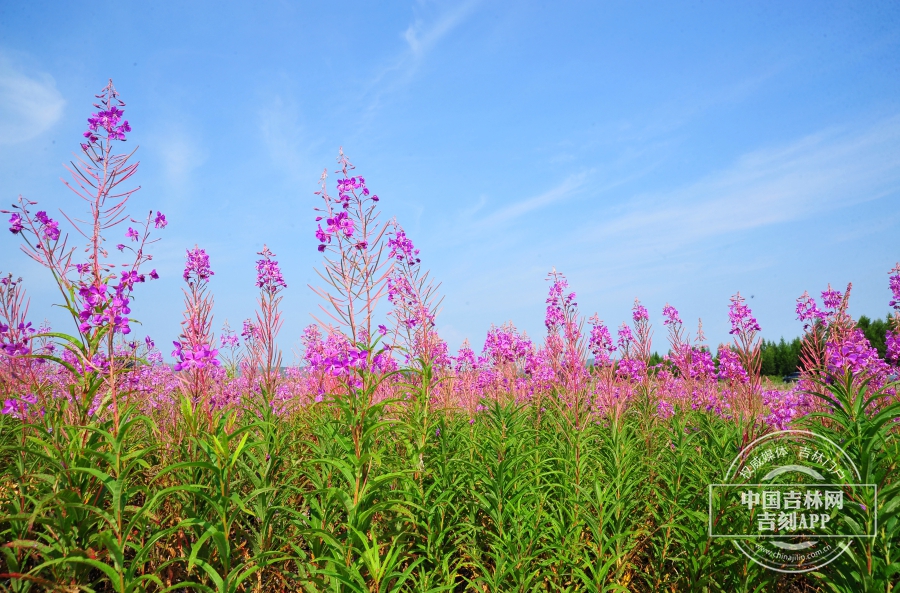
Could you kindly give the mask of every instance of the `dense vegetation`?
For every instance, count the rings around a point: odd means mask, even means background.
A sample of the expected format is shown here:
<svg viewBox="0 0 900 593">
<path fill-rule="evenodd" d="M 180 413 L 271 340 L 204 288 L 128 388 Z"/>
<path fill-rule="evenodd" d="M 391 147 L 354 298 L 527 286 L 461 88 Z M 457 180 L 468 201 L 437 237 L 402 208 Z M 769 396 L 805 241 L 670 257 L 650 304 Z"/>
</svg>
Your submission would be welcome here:
<svg viewBox="0 0 900 593">
<path fill-rule="evenodd" d="M 264 402 L 245 402 L 244 409 L 197 416 L 184 404 L 175 424 L 125 410 L 118 426 L 111 420 L 68 425 L 63 407 L 48 410 L 42 422 L 24 424 L 7 415 L 0 418 L 2 467 L 0 537 L 6 590 L 160 591 L 176 585 L 214 591 L 812 591 L 831 581 L 837 591 L 890 591 L 897 581 L 896 503 L 882 503 L 879 538 L 860 543 L 820 573 L 790 576 L 766 570 L 744 557 L 727 541 L 707 537 L 707 485 L 718 481 L 741 447 L 741 426 L 714 414 L 681 409 L 663 421 L 650 405 L 638 404 L 627 414 L 582 420 L 571 409 L 548 402 L 543 414 L 537 407 L 495 402 L 471 422 L 466 415 L 430 409 L 420 390 L 409 386 L 414 399 L 405 405 L 371 404 L 358 397 L 325 402 L 288 417 L 276 416 Z M 857 462 L 881 485 L 883 500 L 893 500 L 900 443 L 883 420 L 850 417 L 860 393 L 841 399 L 846 409 L 832 418 L 828 432 L 846 441 Z M 886 437 L 874 447 L 852 439 L 861 430 Z"/>
<path fill-rule="evenodd" d="M 160 276 L 148 268 L 152 233 L 167 226 L 160 211 L 139 220 L 125 214 L 133 189 L 118 188 L 138 170 L 131 153 L 114 150 L 132 131 L 111 80 L 98 97 L 68 184 L 89 206 L 88 215 L 64 217 L 87 242 L 83 250 L 70 245 L 59 223 L 22 196 L 7 215 L 23 250 L 51 274 L 72 324 L 69 330 L 32 327 L 22 280 L 0 276 L 0 590 L 128 592 L 189 589 L 222 593 L 278 591 L 376 592 L 813 591 L 892 591 L 899 582 L 897 476 L 900 454 L 896 371 L 900 361 L 900 263 L 888 273 L 895 314 L 886 326 L 847 315 L 850 289 L 822 291 L 822 310 L 807 292 L 796 300 L 803 340 L 762 344 L 759 324 L 738 292 L 727 308 L 734 342 L 709 350 L 700 326 L 692 339 L 671 304 L 662 311 L 669 347 L 666 357 L 653 356 L 650 312 L 637 300 L 616 341 L 596 314 L 585 321 L 562 272 L 550 271 L 544 339 L 537 343 L 510 324 L 490 327 L 480 355 L 467 342 L 452 356 L 434 321 L 440 300 L 414 245 L 397 221 L 378 222 L 377 198 L 341 151 L 336 196 L 329 195 L 323 173 L 315 236 L 323 257 L 320 294 L 328 323 L 312 324 L 303 331 L 303 365 L 284 368 L 278 344 L 281 292 L 288 287 L 273 253 L 264 245 L 256 264 L 259 307 L 238 334 L 226 325 L 214 340 L 211 256 L 197 246 L 186 253 L 184 317 L 169 366 L 151 338 L 134 339 L 130 305 L 136 286 Z M 792 559 L 766 569 L 710 530 L 725 523 L 742 539 L 763 519 L 755 506 L 751 491 L 711 504 L 711 485 L 760 469 L 763 458 L 745 458 L 758 438 L 788 427 L 810 429 L 845 450 L 850 475 L 841 474 L 839 506 L 825 507 L 838 535 L 860 534 L 834 562 L 797 575 Z M 826 532 L 796 530 L 785 512 L 768 530 L 799 550 Z M 789 387 L 764 381 L 761 374 L 790 372 L 799 362 L 804 376 Z M 801 483 L 795 474 L 825 476 L 785 461 L 777 472 L 792 489 Z M 132 264 L 111 263 L 106 237 L 117 239 L 115 258 L 128 253 Z M 849 479 L 876 486 L 879 492 L 852 489 Z M 378 318 L 380 296 L 390 303 L 390 312 Z M 804 453 L 822 472 L 827 459 Z"/>
</svg>

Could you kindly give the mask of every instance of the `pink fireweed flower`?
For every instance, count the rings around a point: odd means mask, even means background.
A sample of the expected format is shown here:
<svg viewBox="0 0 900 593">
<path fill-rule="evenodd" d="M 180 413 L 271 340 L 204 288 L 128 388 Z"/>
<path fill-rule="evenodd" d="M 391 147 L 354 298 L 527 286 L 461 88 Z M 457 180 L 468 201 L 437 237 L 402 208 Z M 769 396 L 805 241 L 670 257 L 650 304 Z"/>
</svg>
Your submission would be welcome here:
<svg viewBox="0 0 900 593">
<path fill-rule="evenodd" d="M 184 280 L 189 282 L 193 276 L 198 282 L 208 280 L 214 273 L 210 268 L 209 257 L 205 250 L 196 247 L 192 250 L 187 250 L 187 261 L 183 276 Z"/>
<path fill-rule="evenodd" d="M 679 316 L 679 312 L 672 306 L 667 303 L 663 309 L 663 314 L 666 319 L 664 322 L 664 325 L 681 325 L 682 322 Z"/>
<path fill-rule="evenodd" d="M 499 327 L 493 327 L 488 331 L 483 352 L 485 356 L 492 361 L 494 365 L 501 365 L 507 363 L 522 363 L 534 349 L 533 343 L 527 336 L 519 334 L 515 327 L 510 324 Z"/>
<path fill-rule="evenodd" d="M 60 236 L 60 232 L 58 228 L 58 222 L 52 219 L 43 211 L 38 211 L 34 217 L 40 222 L 42 235 L 44 239 L 53 241 L 58 240 Z"/>
<path fill-rule="evenodd" d="M 157 210 L 156 216 L 154 222 L 155 228 L 160 229 L 164 229 L 167 225 L 167 221 L 165 215 L 158 211 Z"/>
<path fill-rule="evenodd" d="M 316 238 L 323 244 L 318 247 L 320 247 L 320 251 L 324 250 L 325 244 L 331 242 L 331 234 L 326 231 L 322 229 L 321 224 L 318 224 L 315 233 Z"/>
<path fill-rule="evenodd" d="M 326 220 L 328 226 L 326 231 L 329 236 L 341 232 L 343 232 L 346 237 L 352 237 L 355 229 L 354 223 L 346 211 L 339 212 L 333 217 Z M 319 238 L 318 233 L 317 234 L 317 238 Z"/>
<path fill-rule="evenodd" d="M 629 349 L 634 340 L 633 335 L 629 326 L 623 322 L 623 323 L 618 330 L 618 338 L 617 345 L 620 350 L 627 355 Z"/>
<path fill-rule="evenodd" d="M 826 344 L 826 365 L 829 372 L 833 374 L 842 374 L 848 371 L 855 375 L 882 374 L 886 373 L 888 367 L 879 357 L 876 349 L 872 347 L 862 331 L 856 328 L 842 341 L 829 340 Z"/>
<path fill-rule="evenodd" d="M 832 290 L 829 283 L 827 290 L 823 291 L 821 294 L 825 307 L 834 310 L 840 307 L 843 297 L 842 293 L 840 291 Z"/>
<path fill-rule="evenodd" d="M 805 290 L 804 293 L 797 300 L 796 311 L 798 320 L 804 323 L 804 331 L 808 331 L 809 327 L 817 321 L 825 320 L 826 314 L 819 310 L 815 301 Z"/>
<path fill-rule="evenodd" d="M 734 381 L 740 383 L 747 383 L 750 377 L 740 362 L 739 354 L 726 345 L 721 345 L 718 350 L 719 366 L 719 378 Z"/>
<path fill-rule="evenodd" d="M 14 234 L 20 233 L 24 228 L 22 221 L 21 215 L 17 213 L 12 213 L 9 221 L 10 225 L 9 231 Z"/>
<path fill-rule="evenodd" d="M 172 367 L 176 371 L 195 369 L 202 369 L 209 366 L 214 367 L 219 367 L 221 363 L 217 360 L 218 350 L 212 348 L 206 344 L 202 344 L 191 348 L 182 346 L 179 342 L 173 342 L 175 349 L 172 353 L 172 356 L 178 358 L 178 362 Z"/>
<path fill-rule="evenodd" d="M 611 355 L 615 350 L 609 330 L 595 313 L 590 319 L 591 328 L 588 345 L 589 350 L 594 358 L 594 364 L 597 366 L 607 366 L 611 361 Z"/>
<path fill-rule="evenodd" d="M 220 343 L 222 348 L 226 348 L 233 349 L 238 347 L 240 343 L 238 336 L 233 332 L 223 333 L 220 337 Z"/>
<path fill-rule="evenodd" d="M 897 365 L 900 365 L 900 334 L 892 331 L 888 330 L 886 334 L 886 352 L 885 359 Z"/>
<path fill-rule="evenodd" d="M 262 289 L 272 295 L 287 287 L 281 272 L 277 261 L 270 259 L 276 255 L 264 245 L 263 250 L 257 254 L 262 255 L 263 259 L 256 261 L 257 277 L 256 286 Z"/>
<path fill-rule="evenodd" d="M 636 322 L 645 321 L 649 320 L 649 314 L 647 309 L 636 299 L 633 309 L 633 321 Z"/>
<path fill-rule="evenodd" d="M 900 261 L 895 266 L 889 273 L 890 276 L 889 281 L 889 286 L 892 292 L 893 299 L 889 302 L 889 306 L 895 309 L 896 311 L 900 311 Z"/>
<path fill-rule="evenodd" d="M 132 228 L 130 226 L 126 234 L 126 237 L 131 239 L 133 241 L 137 241 L 139 238 L 139 233 Z"/>
<path fill-rule="evenodd" d="M 123 114 L 122 110 L 113 105 L 107 110 L 102 110 L 88 118 L 88 129 L 83 135 L 91 144 L 96 143 L 99 139 L 96 133 L 102 128 L 106 131 L 109 139 L 123 141 L 125 140 L 125 133 L 130 132 L 131 128 L 127 120 L 123 120 L 121 124 L 119 123 Z"/>
<path fill-rule="evenodd" d="M 4 405 L 2 409 L 0 409 L 0 414 L 9 415 L 17 419 L 23 419 L 28 410 L 29 407 L 37 404 L 37 396 L 34 394 L 29 394 L 18 398 L 12 398 L 4 400 Z"/>
<path fill-rule="evenodd" d="M 643 360 L 628 358 L 624 358 L 619 361 L 615 372 L 621 377 L 633 382 L 641 382 L 646 375 L 647 371 L 647 367 Z"/>
<path fill-rule="evenodd" d="M 732 329 L 729 333 L 733 335 L 736 334 L 747 334 L 762 331 L 756 319 L 752 316 L 752 312 L 738 292 L 738 293 L 731 298 L 731 304 L 729 307 L 729 317 Z"/>
<path fill-rule="evenodd" d="M 243 325 L 242 329 L 241 336 L 245 341 L 251 341 L 259 337 L 259 332 L 257 328 L 250 319 L 243 320 Z"/>
<path fill-rule="evenodd" d="M 577 304 L 574 300 L 576 297 L 576 293 L 572 292 L 564 296 L 564 292 L 568 285 L 567 281 L 564 276 L 558 273 L 554 269 L 550 275 L 553 279 L 546 302 L 547 306 L 545 317 L 545 325 L 549 332 L 553 332 L 565 325 L 567 312 L 573 312 Z"/>
<path fill-rule="evenodd" d="M 455 358 L 456 364 L 456 372 L 471 370 L 475 368 L 476 364 L 476 357 L 474 351 L 469 346 L 468 340 L 466 340 L 459 349 Z"/>
<path fill-rule="evenodd" d="M 712 355 L 708 350 L 699 348 L 692 348 L 690 375 L 691 378 L 707 377 L 711 377 L 716 374 L 716 370 Z"/>
<path fill-rule="evenodd" d="M 388 240 L 388 247 L 390 248 L 389 257 L 394 258 L 398 261 L 402 261 L 406 260 L 411 266 L 417 263 L 420 263 L 420 259 L 416 257 L 419 253 L 419 250 L 415 248 L 411 240 L 407 238 L 404 230 L 398 228 L 394 237 Z"/>
</svg>

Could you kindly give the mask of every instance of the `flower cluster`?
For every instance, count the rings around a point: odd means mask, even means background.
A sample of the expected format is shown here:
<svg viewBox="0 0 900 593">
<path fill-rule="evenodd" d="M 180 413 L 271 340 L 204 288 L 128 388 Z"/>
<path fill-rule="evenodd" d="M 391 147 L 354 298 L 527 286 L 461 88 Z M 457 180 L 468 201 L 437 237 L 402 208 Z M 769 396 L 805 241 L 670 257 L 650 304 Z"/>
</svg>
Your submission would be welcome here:
<svg viewBox="0 0 900 593">
<path fill-rule="evenodd" d="M 311 325 L 304 330 L 301 340 L 304 346 L 304 353 L 303 357 L 310 371 L 341 379 L 357 389 L 363 386 L 357 374 L 356 370 L 369 369 L 378 372 L 387 372 L 396 368 L 387 350 L 377 353 L 373 358 L 371 366 L 368 365 L 368 351 L 355 347 L 344 335 L 337 332 L 330 332 L 323 342 L 319 326 Z"/>
<path fill-rule="evenodd" d="M 230 349 L 234 349 L 240 346 L 240 339 L 233 331 L 229 330 L 225 330 L 220 337 L 220 344 L 222 348 Z"/>
<path fill-rule="evenodd" d="M 507 324 L 499 327 L 491 327 L 487 334 L 483 351 L 485 358 L 497 366 L 509 363 L 523 362 L 534 350 L 534 345 L 526 335 L 520 335 L 512 324 Z"/>
<path fill-rule="evenodd" d="M 554 270 L 551 274 L 554 280 L 550 288 L 549 294 L 546 300 L 547 306 L 545 318 L 545 325 L 550 332 L 554 332 L 565 324 L 567 315 L 578 305 L 575 301 L 576 293 L 572 292 L 564 296 L 564 292 L 568 285 L 567 281 L 561 274 L 557 274 Z"/>
<path fill-rule="evenodd" d="M 284 280 L 277 261 L 271 259 L 276 255 L 264 245 L 263 250 L 257 254 L 264 257 L 256 262 L 257 278 L 255 285 L 271 295 L 274 295 L 287 286 Z"/>
<path fill-rule="evenodd" d="M 616 348 L 613 344 L 609 330 L 603 323 L 596 314 L 590 318 L 591 328 L 588 344 L 588 348 L 594 358 L 594 366 L 607 366 L 611 361 L 611 356 Z"/>
<path fill-rule="evenodd" d="M 221 362 L 217 359 L 218 351 L 205 344 L 198 345 L 193 348 L 184 346 L 178 341 L 173 342 L 175 348 L 170 355 L 178 359 L 173 368 L 176 371 L 195 369 L 203 369 L 209 367 L 219 367 Z"/>
<path fill-rule="evenodd" d="M 49 241 L 54 241 L 58 240 L 60 236 L 60 232 L 58 228 L 58 222 L 50 218 L 45 211 L 38 211 L 35 216 L 35 217 L 39 222 L 41 226 L 40 228 L 43 238 Z"/>
<path fill-rule="evenodd" d="M 888 330 L 886 334 L 886 352 L 885 359 L 896 365 L 900 365 L 900 335 L 899 333 Z"/>
<path fill-rule="evenodd" d="M 332 236 L 342 232 L 346 238 L 352 238 L 355 231 L 355 224 L 346 211 L 342 211 L 331 217 L 326 219 L 326 228 L 322 229 L 321 224 L 318 225 L 315 233 L 316 237 L 320 242 L 318 249 L 321 253 L 325 250 L 326 244 L 331 242 Z M 317 217 L 317 221 L 322 219 L 322 217 Z"/>
<path fill-rule="evenodd" d="M 818 309 L 815 299 L 809 295 L 807 291 L 797 299 L 796 311 L 798 320 L 804 323 L 804 331 L 808 331 L 811 325 L 813 325 L 817 322 L 826 319 L 826 314 Z"/>
<path fill-rule="evenodd" d="M 729 333 L 733 335 L 740 334 L 744 335 L 762 331 L 756 319 L 752 316 L 752 312 L 738 292 L 738 293 L 731 298 L 731 304 L 729 307 L 729 317 L 731 324 L 731 329 Z"/>
<path fill-rule="evenodd" d="M 874 373 L 882 373 L 886 371 L 886 365 L 879 357 L 876 349 L 872 347 L 861 329 L 857 328 L 842 340 L 829 340 L 826 344 L 826 366 L 830 373 L 839 375 L 849 371 L 856 375 L 866 375 Z"/>
<path fill-rule="evenodd" d="M 10 357 L 27 355 L 31 352 L 30 339 L 36 332 L 30 322 L 21 322 L 16 326 L 17 332 L 13 332 L 11 327 L 1 322 L 0 323 L 0 350 Z"/>
<path fill-rule="evenodd" d="M 647 366 L 645 362 L 639 359 L 627 358 L 623 358 L 617 365 L 616 371 L 619 376 L 629 381 L 640 382 L 646 377 L 647 371 Z"/>
<path fill-rule="evenodd" d="M 123 111 L 117 105 L 109 105 L 108 109 L 99 111 L 88 118 L 88 130 L 82 135 L 92 144 L 98 142 L 99 138 L 97 134 L 100 129 L 106 130 L 108 140 L 125 140 L 125 133 L 131 132 L 131 127 L 127 120 L 122 120 Z M 113 97 L 118 97 L 113 89 L 112 96 L 106 97 L 107 101 L 111 101 Z M 119 100 L 120 106 L 124 105 Z"/>
<path fill-rule="evenodd" d="M 454 358 L 456 362 L 456 366 L 455 369 L 457 372 L 473 370 L 478 364 L 474 351 L 469 345 L 468 340 L 465 340 Z"/>
<path fill-rule="evenodd" d="M 402 262 L 405 260 L 411 266 L 420 263 L 421 260 L 418 258 L 419 250 L 415 248 L 411 240 L 406 235 L 404 230 L 398 229 L 395 233 L 394 237 L 388 240 L 388 247 L 390 248 L 389 257 L 394 258 L 398 261 Z"/>
<path fill-rule="evenodd" d="M 78 292 L 82 305 L 79 315 L 80 324 L 78 329 L 83 333 L 88 332 L 93 327 L 99 327 L 109 324 L 114 331 L 124 334 L 130 333 L 130 319 L 126 316 L 131 313 L 130 306 L 130 296 L 135 283 L 143 283 L 146 279 L 144 275 L 133 270 L 122 273 L 119 283 L 115 286 L 110 296 L 107 284 L 80 284 Z M 155 270 L 151 274 L 151 278 L 155 277 Z"/>
<path fill-rule="evenodd" d="M 889 271 L 889 286 L 892 293 L 892 299 L 889 303 L 889 306 L 895 309 L 895 311 L 900 311 L 900 261 Z"/>
<path fill-rule="evenodd" d="M 632 314 L 633 320 L 636 324 L 642 321 L 649 321 L 649 313 L 647 309 L 636 300 L 634 305 Z M 677 317 L 677 310 L 675 313 Z"/>
<path fill-rule="evenodd" d="M 35 394 L 31 393 L 18 398 L 9 398 L 4 401 L 3 409 L 0 409 L 0 414 L 9 415 L 17 419 L 24 419 L 29 407 L 37 404 L 38 400 Z"/>
<path fill-rule="evenodd" d="M 774 390 L 767 390 L 762 393 L 762 401 L 764 406 L 770 410 L 769 415 L 764 419 L 777 430 L 786 430 L 794 420 L 807 413 L 810 403 L 809 396 L 799 389 L 795 388 L 788 391 Z"/>
<path fill-rule="evenodd" d="M 187 262 L 183 274 L 183 279 L 187 282 L 195 281 L 197 283 L 208 280 L 214 273 L 210 268 L 209 257 L 205 250 L 196 247 L 191 250 L 186 250 L 187 258 Z"/>
<path fill-rule="evenodd" d="M 716 371 L 715 364 L 711 352 L 704 348 L 692 348 L 691 365 L 689 372 L 690 377 L 694 379 L 702 377 L 711 377 L 715 375 Z"/>
<path fill-rule="evenodd" d="M 821 294 L 825 307 L 829 309 L 834 310 L 839 308 L 843 299 L 843 294 L 839 291 L 833 290 L 829 284 L 827 289 L 821 293 Z"/>
<path fill-rule="evenodd" d="M 618 335 L 617 346 L 622 353 L 624 357 L 628 356 L 631 346 L 634 342 L 634 338 L 631 330 L 629 326 L 623 322 L 623 323 L 619 328 L 617 332 Z"/>
<path fill-rule="evenodd" d="M 23 231 L 24 227 L 21 215 L 18 213 L 12 213 L 9 221 L 10 225 L 9 231 L 14 234 L 17 234 Z"/>
<path fill-rule="evenodd" d="M 681 325 L 682 322 L 679 316 L 679 312 L 672 306 L 667 303 L 666 304 L 663 309 L 663 314 L 665 318 L 664 325 Z"/>
<path fill-rule="evenodd" d="M 339 200 L 342 204 L 343 208 L 347 209 L 351 200 L 355 194 L 358 194 L 367 197 L 370 195 L 370 190 L 366 187 L 365 180 L 362 176 L 356 176 L 338 180 L 337 185 L 339 196 Z M 370 198 L 375 202 L 380 201 L 376 194 Z"/>
<path fill-rule="evenodd" d="M 258 339 L 260 334 L 259 330 L 256 326 L 249 318 L 243 321 L 241 336 L 245 342 L 251 342 L 256 339 Z"/>
<path fill-rule="evenodd" d="M 718 378 L 728 380 L 737 383 L 746 383 L 750 380 L 748 374 L 741 363 L 738 353 L 730 347 L 726 345 L 721 345 L 718 350 L 719 368 Z"/>
</svg>

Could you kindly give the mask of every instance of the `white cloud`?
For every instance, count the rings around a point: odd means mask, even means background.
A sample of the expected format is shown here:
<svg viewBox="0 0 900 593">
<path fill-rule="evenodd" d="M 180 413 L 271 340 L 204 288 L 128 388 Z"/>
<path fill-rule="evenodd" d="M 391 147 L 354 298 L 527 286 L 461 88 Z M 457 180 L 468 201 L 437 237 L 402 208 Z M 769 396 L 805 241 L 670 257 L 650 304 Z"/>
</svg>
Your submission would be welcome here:
<svg viewBox="0 0 900 593">
<path fill-rule="evenodd" d="M 443 13 L 434 21 L 426 24 L 418 18 L 415 23 L 410 25 L 403 35 L 414 57 L 418 60 L 429 51 L 444 37 L 462 22 L 470 14 L 477 4 L 477 0 L 472 0 L 462 3 L 452 10 Z"/>
<path fill-rule="evenodd" d="M 543 193 L 512 204 L 484 218 L 479 224 L 486 226 L 492 226 L 497 224 L 511 221 L 535 210 L 540 209 L 561 201 L 568 199 L 573 196 L 584 187 L 588 174 L 587 172 L 581 172 L 570 176 L 557 186 Z"/>
<path fill-rule="evenodd" d="M 272 160 L 292 178 L 306 184 L 315 182 L 321 170 L 312 165 L 308 149 L 303 148 L 309 144 L 304 142 L 305 134 L 299 120 L 299 108 L 295 103 L 276 94 L 266 104 L 259 114 L 261 138 Z"/>
<path fill-rule="evenodd" d="M 161 144 L 164 148 L 161 157 L 166 183 L 178 193 L 186 192 L 191 186 L 191 174 L 205 162 L 208 155 L 195 136 L 186 134 L 181 128 L 174 128 L 164 135 L 166 141 Z"/>
<path fill-rule="evenodd" d="M 876 199 L 900 191 L 900 116 L 894 116 L 862 131 L 851 132 L 832 130 L 809 136 L 785 146 L 760 150 L 746 154 L 725 170 L 710 175 L 688 186 L 668 192 L 637 197 L 623 214 L 591 228 L 591 242 L 611 242 L 620 246 L 624 242 L 650 250 L 665 246 L 669 249 L 708 238 L 784 222 L 807 219 L 824 212 Z"/>
<path fill-rule="evenodd" d="M 480 0 L 470 0 L 460 4 L 453 9 L 441 13 L 434 19 L 418 18 L 403 32 L 402 36 L 408 47 L 391 58 L 371 79 L 366 86 L 364 92 L 372 95 L 372 99 L 367 109 L 368 114 L 375 112 L 380 105 L 383 96 L 407 85 L 412 79 L 425 56 L 445 37 L 465 20 L 475 8 Z"/>
<path fill-rule="evenodd" d="M 26 141 L 36 137 L 50 129 L 61 117 L 66 102 L 56 88 L 55 80 L 49 74 L 35 72 L 28 75 L 16 69 L 8 58 L 0 55 L 0 145 L 10 145 Z"/>
</svg>

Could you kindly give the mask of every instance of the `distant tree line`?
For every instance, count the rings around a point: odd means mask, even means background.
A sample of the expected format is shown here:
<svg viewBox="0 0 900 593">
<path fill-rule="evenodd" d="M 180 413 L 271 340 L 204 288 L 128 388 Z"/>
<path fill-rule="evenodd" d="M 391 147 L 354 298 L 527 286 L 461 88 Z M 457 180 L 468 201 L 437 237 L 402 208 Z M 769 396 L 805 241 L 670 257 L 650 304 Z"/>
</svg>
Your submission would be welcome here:
<svg viewBox="0 0 900 593">
<path fill-rule="evenodd" d="M 764 340 L 761 345 L 761 359 L 760 374 L 766 376 L 783 376 L 799 370 L 800 356 L 802 345 L 800 337 L 788 342 L 782 337 L 779 342 Z"/>
</svg>

